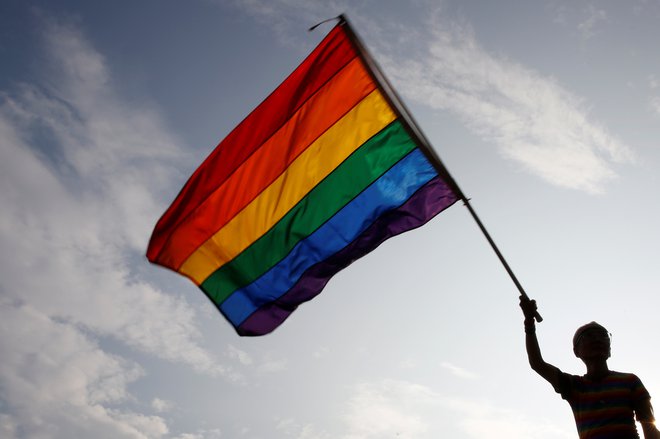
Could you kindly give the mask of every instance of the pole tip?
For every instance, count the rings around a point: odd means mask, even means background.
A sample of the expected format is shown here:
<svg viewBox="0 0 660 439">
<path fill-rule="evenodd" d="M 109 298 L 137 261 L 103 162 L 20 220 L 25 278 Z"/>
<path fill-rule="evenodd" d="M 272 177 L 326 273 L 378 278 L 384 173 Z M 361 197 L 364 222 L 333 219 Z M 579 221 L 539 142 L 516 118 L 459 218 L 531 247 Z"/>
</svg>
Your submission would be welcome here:
<svg viewBox="0 0 660 439">
<path fill-rule="evenodd" d="M 310 32 L 314 30 L 318 27 L 323 24 L 334 20 L 338 20 L 338 23 L 344 23 L 346 20 L 344 14 L 340 14 L 340 15 L 322 21 L 310 27 L 308 30 Z"/>
</svg>

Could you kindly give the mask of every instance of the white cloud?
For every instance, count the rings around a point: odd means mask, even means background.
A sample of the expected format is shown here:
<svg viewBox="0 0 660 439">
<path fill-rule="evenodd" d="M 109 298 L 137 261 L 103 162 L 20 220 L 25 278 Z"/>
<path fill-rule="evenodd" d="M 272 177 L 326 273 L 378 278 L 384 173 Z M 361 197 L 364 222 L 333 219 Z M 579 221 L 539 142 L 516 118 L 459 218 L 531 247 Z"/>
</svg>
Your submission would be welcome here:
<svg viewBox="0 0 660 439">
<path fill-rule="evenodd" d="M 246 352 L 237 348 L 230 344 L 228 347 L 228 352 L 227 354 L 229 357 L 238 361 L 243 365 L 252 365 L 253 361 L 250 355 Z"/>
<path fill-rule="evenodd" d="M 322 346 L 318 348 L 312 353 L 313 358 L 317 359 L 321 359 L 328 356 L 330 353 L 330 348 L 323 346 Z"/>
<path fill-rule="evenodd" d="M 287 369 L 288 365 L 288 361 L 284 358 L 273 358 L 269 355 L 266 355 L 262 361 L 257 365 L 257 371 L 260 373 L 274 373 L 283 371 Z"/>
<path fill-rule="evenodd" d="M 288 365 L 287 359 L 270 352 L 263 352 L 258 355 L 252 354 L 238 348 L 232 344 L 228 344 L 225 355 L 229 358 L 239 363 L 244 373 L 251 371 L 259 375 L 281 372 L 287 369 Z M 248 383 L 244 376 L 240 376 L 240 384 Z"/>
<path fill-rule="evenodd" d="M 602 3 L 590 2 L 583 4 L 575 2 L 568 2 L 561 0 L 559 1 L 549 2 L 546 6 L 553 15 L 553 21 L 556 23 L 566 27 L 575 32 L 577 36 L 583 40 L 587 40 L 593 37 L 598 33 L 597 28 L 603 23 L 608 22 L 608 15 L 606 10 L 601 7 Z M 637 9 L 636 5 L 633 9 Z"/>
<path fill-rule="evenodd" d="M 655 115 L 660 116 L 660 96 L 654 96 L 650 98 L 650 105 L 651 109 Z"/>
<path fill-rule="evenodd" d="M 2 438 L 9 439 L 14 439 L 18 438 L 18 432 L 17 434 L 18 427 L 16 422 L 14 418 L 7 414 L 0 413 L 0 433 Z"/>
<path fill-rule="evenodd" d="M 218 439 L 222 437 L 221 430 L 217 429 L 201 429 L 194 433 L 184 433 L 173 438 L 174 439 Z"/>
<path fill-rule="evenodd" d="M 567 432 L 539 419 L 532 419 L 514 410 L 500 407 L 495 407 L 486 401 L 453 398 L 438 393 L 422 385 L 403 381 L 384 380 L 380 382 L 362 383 L 356 387 L 354 395 L 347 403 L 346 424 L 347 431 L 342 437 L 349 439 L 363 439 L 392 437 L 421 439 L 425 438 L 452 437 L 452 432 L 470 437 L 479 438 L 488 437 L 499 438 L 522 437 L 532 439 L 568 438 L 575 436 L 573 431 Z"/>
<path fill-rule="evenodd" d="M 72 320 L 99 333 L 119 338 L 130 345 L 167 359 L 188 363 L 198 370 L 216 374 L 227 373 L 196 343 L 200 336 L 194 322 L 194 311 L 184 300 L 164 294 L 137 273 L 131 258 L 144 261 L 143 252 L 157 213 L 164 208 L 154 194 L 172 171 L 173 160 L 182 157 L 175 140 L 153 110 L 122 103 L 106 85 L 109 76 L 99 56 L 75 29 L 47 21 L 45 26 L 50 55 L 64 75 L 46 90 L 25 84 L 18 93 L 8 97 L 0 108 L 0 133 L 3 139 L 1 172 L 3 214 L 0 226 L 0 240 L 3 245 L 2 285 L 7 294 L 36 303 L 49 315 Z M 36 129 L 47 131 L 48 143 L 32 135 Z"/>
<path fill-rule="evenodd" d="M 422 26 L 411 27 L 402 22 L 393 23 L 364 20 L 364 30 L 379 47 L 370 47 L 377 55 L 378 61 L 405 97 L 437 110 L 449 111 L 459 116 L 463 122 L 487 142 L 495 144 L 504 157 L 520 165 L 525 170 L 554 185 L 594 193 L 603 192 L 606 183 L 616 178 L 615 165 L 635 162 L 632 150 L 590 117 L 589 107 L 581 99 L 562 87 L 555 81 L 504 57 L 492 55 L 484 50 L 466 25 L 446 19 L 437 4 L 427 4 L 429 20 Z M 328 10 L 328 17 L 333 15 L 332 8 L 317 8 L 299 0 L 278 0 L 274 2 L 253 0 L 241 3 L 241 9 L 272 27 L 282 40 L 290 41 L 292 27 L 311 20 L 310 12 Z M 582 12 L 582 20 L 577 26 L 584 37 L 592 36 L 597 26 L 607 19 L 606 11 L 589 4 Z M 554 9 L 558 22 L 575 12 L 566 5 L 555 5 Z M 353 7 L 350 14 L 360 22 L 361 9 Z"/>
<path fill-rule="evenodd" d="M 288 437 L 299 439 L 329 439 L 332 437 L 326 432 L 321 432 L 317 431 L 316 427 L 311 424 L 301 424 L 292 418 L 287 418 L 278 420 L 275 429 L 283 433 Z"/>
<path fill-rule="evenodd" d="M 421 406 L 427 406 L 434 403 L 435 396 L 430 390 L 422 386 L 410 383 L 387 380 L 377 384 L 365 383 L 358 385 L 355 394 L 348 403 L 348 411 L 346 418 L 348 429 L 345 439 L 361 439 L 387 437 L 395 437 L 403 439 L 423 437 L 430 427 L 430 419 L 426 419 L 421 412 Z"/>
<path fill-rule="evenodd" d="M 439 365 L 443 368 L 447 370 L 454 375 L 461 378 L 468 379 L 477 379 L 479 376 L 465 369 L 447 362 L 443 362 Z"/>
<path fill-rule="evenodd" d="M 158 398 L 154 398 L 151 403 L 151 407 L 157 412 L 161 413 L 163 412 L 167 412 L 173 409 L 175 405 L 172 401 L 162 399 Z"/>
<path fill-rule="evenodd" d="M 272 29 L 281 41 L 289 45 L 300 46 L 300 39 L 292 37 L 291 30 L 295 29 L 299 36 L 301 31 L 314 25 L 324 20 L 332 18 L 345 11 L 351 6 L 351 2 L 344 0 L 234 0 L 234 5 L 240 10 Z"/>
<path fill-rule="evenodd" d="M 417 360 L 410 358 L 405 358 L 400 361 L 399 366 L 400 368 L 405 369 L 412 369 L 417 368 L 418 364 Z"/>
<path fill-rule="evenodd" d="M 167 433 L 167 428 L 162 418 L 108 408 L 108 404 L 117 404 L 131 398 L 126 387 L 142 375 L 143 371 L 137 364 L 107 353 L 100 349 L 96 342 L 70 323 L 56 321 L 28 305 L 17 305 L 3 299 L 0 303 L 0 333 L 12 335 L 0 338 L 0 381 L 2 385 L 2 397 L 5 402 L 1 428 L 10 435 L 20 428 L 22 437 L 86 437 L 109 438 L 158 438 Z"/>
<path fill-rule="evenodd" d="M 468 28 L 457 23 L 434 23 L 427 43 L 422 49 L 411 47 L 384 48 L 383 60 L 388 72 L 406 95 L 419 102 L 438 110 L 448 110 L 458 115 L 472 129 L 488 142 L 497 144 L 503 156 L 520 164 L 526 170 L 555 185 L 593 193 L 602 192 L 604 184 L 616 176 L 612 165 L 634 161 L 632 151 L 609 133 L 606 129 L 590 119 L 588 110 L 580 99 L 564 89 L 554 81 L 505 58 L 491 55 L 482 49 Z M 395 50 L 406 55 L 391 55 Z"/>
<path fill-rule="evenodd" d="M 648 78 L 648 85 L 650 89 L 652 94 L 649 99 L 649 105 L 651 110 L 655 115 L 660 116 L 660 95 L 656 94 L 656 90 L 660 89 L 660 80 L 654 75 L 650 75 Z"/>
<path fill-rule="evenodd" d="M 597 8 L 592 4 L 588 4 L 584 12 L 586 16 L 577 26 L 578 30 L 583 38 L 588 39 L 594 36 L 596 33 L 595 29 L 599 23 L 607 20 L 607 12 L 603 9 Z"/>
<path fill-rule="evenodd" d="M 131 427 L 142 436 L 146 438 L 161 438 L 169 432 L 168 428 L 163 419 L 157 416 L 148 416 L 137 413 L 131 413 L 119 412 L 115 410 L 111 410 L 116 418 L 125 425 L 124 429 L 128 432 L 130 427 Z"/>
<path fill-rule="evenodd" d="M 0 280 L 2 337 L 0 341 L 0 399 L 0 431 L 10 437 L 20 430 L 22 437 L 161 437 L 169 433 L 165 420 L 114 406 L 134 400 L 126 387 L 145 373 L 137 364 L 108 353 L 96 341 L 98 337 L 110 337 L 136 349 L 164 359 L 186 364 L 200 372 L 235 380 L 238 376 L 201 346 L 193 308 L 184 299 L 163 293 L 149 281 L 144 250 L 153 224 L 164 207 L 158 193 L 176 177 L 174 167 L 184 159 L 177 139 L 168 130 L 156 109 L 136 102 L 127 103 L 116 94 L 106 62 L 75 27 L 42 17 L 41 25 L 47 62 L 39 64 L 45 81 L 40 84 L 24 84 L 0 96 L 0 205 Z"/>
<path fill-rule="evenodd" d="M 19 92 L 6 98 L 0 110 L 0 132 L 2 136 L 2 185 L 7 188 L 0 195 L 4 208 L 0 232 L 3 248 L 3 286 L 7 294 L 37 302 L 46 314 L 72 320 L 100 333 L 116 337 L 135 347 L 165 358 L 190 364 L 200 371 L 226 373 L 197 343 L 199 334 L 194 322 L 194 311 L 184 300 L 164 294 L 137 273 L 131 258 L 143 261 L 146 242 L 157 215 L 163 208 L 156 194 L 173 173 L 174 160 L 182 160 L 177 141 L 168 131 L 155 110 L 122 103 L 107 85 L 109 74 L 100 57 L 76 30 L 47 20 L 44 31 L 54 69 L 64 72 L 47 90 L 25 84 Z M 33 137 L 36 129 L 46 130 L 48 141 Z"/>
<path fill-rule="evenodd" d="M 485 436 L 498 438 L 521 437 L 532 439 L 553 438 L 574 438 L 574 431 L 567 431 L 546 422 L 541 419 L 532 419 L 514 410 L 501 407 L 496 407 L 486 401 L 446 398 L 443 404 L 448 408 L 457 412 L 458 423 L 463 431 L 475 438 L 481 438 Z"/>
</svg>

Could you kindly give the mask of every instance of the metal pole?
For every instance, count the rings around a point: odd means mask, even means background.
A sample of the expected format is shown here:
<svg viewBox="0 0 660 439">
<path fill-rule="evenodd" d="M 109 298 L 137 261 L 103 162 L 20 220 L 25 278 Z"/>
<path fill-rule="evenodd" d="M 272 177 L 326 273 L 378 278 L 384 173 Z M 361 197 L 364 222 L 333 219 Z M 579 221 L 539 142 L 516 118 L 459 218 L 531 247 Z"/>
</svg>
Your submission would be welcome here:
<svg viewBox="0 0 660 439">
<path fill-rule="evenodd" d="M 469 201 L 456 182 L 451 176 L 446 168 L 415 121 L 411 113 L 407 108 L 376 62 L 352 28 L 345 15 L 342 14 L 336 18 L 340 20 L 338 25 L 343 26 L 361 58 L 364 62 L 378 86 L 397 114 L 401 118 L 412 137 L 416 139 L 419 146 L 431 163 L 464 203 L 476 223 L 507 272 L 523 298 L 530 300 L 525 291 L 495 243 L 472 207 Z M 537 311 L 534 318 L 540 323 L 543 319 Z"/>
</svg>

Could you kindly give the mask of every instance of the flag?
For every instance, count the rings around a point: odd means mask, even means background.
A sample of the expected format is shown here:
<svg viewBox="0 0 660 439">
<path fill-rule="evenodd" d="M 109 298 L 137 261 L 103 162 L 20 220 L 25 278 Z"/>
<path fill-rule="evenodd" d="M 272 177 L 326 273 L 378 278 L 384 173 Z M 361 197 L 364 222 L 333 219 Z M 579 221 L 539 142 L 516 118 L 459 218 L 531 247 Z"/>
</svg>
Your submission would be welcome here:
<svg viewBox="0 0 660 439">
<path fill-rule="evenodd" d="M 343 19 L 289 76 L 218 145 L 193 174 L 155 226 L 147 251 L 148 260 L 186 276 L 202 289 L 240 335 L 263 335 L 275 329 L 302 303 L 318 295 L 332 276 L 391 237 L 422 225 L 459 199 L 458 189 L 406 118 L 378 75 L 356 36 Z"/>
</svg>

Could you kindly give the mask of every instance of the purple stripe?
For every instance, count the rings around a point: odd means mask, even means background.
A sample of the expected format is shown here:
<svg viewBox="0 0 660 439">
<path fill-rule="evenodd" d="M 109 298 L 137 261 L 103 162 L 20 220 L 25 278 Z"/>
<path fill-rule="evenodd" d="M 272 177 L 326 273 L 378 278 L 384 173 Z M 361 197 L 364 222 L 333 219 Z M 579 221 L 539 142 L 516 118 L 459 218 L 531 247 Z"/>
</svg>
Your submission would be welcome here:
<svg viewBox="0 0 660 439">
<path fill-rule="evenodd" d="M 266 334 L 272 331 L 278 326 L 302 303 L 310 300 L 319 294 L 332 276 L 355 261 L 373 250 L 387 239 L 420 226 L 457 201 L 457 197 L 440 177 L 435 177 L 414 194 L 408 201 L 398 208 L 385 213 L 356 239 L 337 253 L 323 261 L 309 268 L 288 292 L 275 301 L 265 304 L 247 318 L 237 329 L 238 334 L 245 336 L 256 336 Z"/>
</svg>

